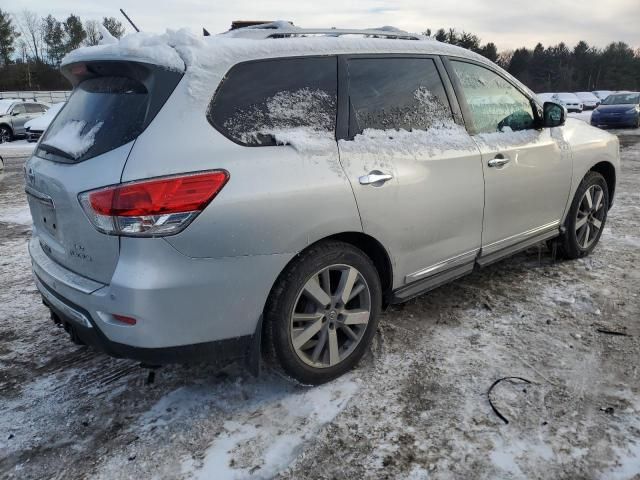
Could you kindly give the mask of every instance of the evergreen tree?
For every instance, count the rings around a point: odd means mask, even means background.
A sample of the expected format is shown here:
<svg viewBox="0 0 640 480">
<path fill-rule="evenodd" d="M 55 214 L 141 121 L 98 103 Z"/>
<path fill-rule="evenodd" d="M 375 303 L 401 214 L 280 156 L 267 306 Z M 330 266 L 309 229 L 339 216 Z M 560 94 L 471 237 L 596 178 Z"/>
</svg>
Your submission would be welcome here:
<svg viewBox="0 0 640 480">
<path fill-rule="evenodd" d="M 79 48 L 83 42 L 86 36 L 86 33 L 79 17 L 71 13 L 64 23 L 64 30 L 66 34 L 66 52 Z"/>
<path fill-rule="evenodd" d="M 15 50 L 15 45 L 14 45 L 16 38 L 20 35 L 16 30 L 12 23 L 12 20 L 9 14 L 0 9 L 0 60 L 3 65 L 8 65 L 11 61 L 11 57 Z"/>
<path fill-rule="evenodd" d="M 110 34 L 116 38 L 120 39 L 124 35 L 125 31 L 123 24 L 114 17 L 104 17 L 102 23 L 104 27 L 108 30 Z"/>
</svg>

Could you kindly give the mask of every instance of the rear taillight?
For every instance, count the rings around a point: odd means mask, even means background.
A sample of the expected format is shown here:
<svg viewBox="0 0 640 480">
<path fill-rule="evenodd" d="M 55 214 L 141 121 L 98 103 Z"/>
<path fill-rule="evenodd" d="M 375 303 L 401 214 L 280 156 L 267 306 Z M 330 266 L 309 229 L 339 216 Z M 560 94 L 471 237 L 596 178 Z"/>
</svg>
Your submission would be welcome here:
<svg viewBox="0 0 640 480">
<path fill-rule="evenodd" d="M 174 234 L 184 229 L 217 195 L 229 179 L 229 174 L 225 171 L 210 171 L 132 182 L 81 193 L 79 200 L 91 223 L 100 231 L 108 234 L 130 236 L 161 236 Z"/>
</svg>

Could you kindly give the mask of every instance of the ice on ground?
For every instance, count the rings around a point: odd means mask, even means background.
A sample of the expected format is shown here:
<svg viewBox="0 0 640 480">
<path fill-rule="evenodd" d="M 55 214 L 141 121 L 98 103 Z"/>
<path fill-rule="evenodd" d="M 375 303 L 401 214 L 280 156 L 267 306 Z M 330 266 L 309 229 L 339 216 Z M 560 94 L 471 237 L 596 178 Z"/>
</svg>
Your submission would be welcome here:
<svg viewBox="0 0 640 480">
<path fill-rule="evenodd" d="M 18 205 L 16 206 L 3 206 L 0 209 L 0 222 L 17 224 L 24 225 L 32 225 L 32 218 L 29 209 L 27 205 Z"/>
<path fill-rule="evenodd" d="M 52 135 L 48 137 L 44 143 L 68 153 L 76 159 L 80 158 L 83 155 L 92 147 L 95 141 L 95 136 L 102 126 L 104 122 L 97 122 L 89 131 L 83 132 L 88 122 L 82 121 L 70 121 L 66 123 Z"/>
<path fill-rule="evenodd" d="M 225 422 L 221 432 L 206 452 L 204 459 L 200 463 L 190 459 L 183 464 L 183 472 L 192 474 L 192 478 L 204 480 L 214 478 L 224 479 L 269 478 L 286 469 L 300 453 L 305 442 L 313 440 L 321 429 L 339 414 L 360 387 L 347 376 L 325 385 L 311 389 L 303 389 L 283 397 L 266 392 L 266 397 L 258 401 L 254 408 L 249 411 L 234 415 L 233 419 Z"/>
<path fill-rule="evenodd" d="M 0 157 L 7 158 L 16 157 L 20 157 L 32 154 L 36 144 L 28 142 L 25 140 L 16 140 L 16 141 L 4 143 L 0 144 Z"/>
</svg>

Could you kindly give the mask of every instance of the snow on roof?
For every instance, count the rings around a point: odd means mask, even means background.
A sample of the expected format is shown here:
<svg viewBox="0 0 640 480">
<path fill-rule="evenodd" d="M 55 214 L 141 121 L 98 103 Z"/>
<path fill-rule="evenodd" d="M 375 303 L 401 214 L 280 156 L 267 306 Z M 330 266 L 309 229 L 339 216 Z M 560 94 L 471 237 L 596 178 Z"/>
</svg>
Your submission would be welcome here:
<svg viewBox="0 0 640 480">
<path fill-rule="evenodd" d="M 191 66 L 196 57 L 211 56 L 226 58 L 240 58 L 244 59 L 274 57 L 293 55 L 308 55 L 348 53 L 407 53 L 444 54 L 470 58 L 481 61 L 488 61 L 484 57 L 462 48 L 419 36 L 422 40 L 412 40 L 363 37 L 356 32 L 364 34 L 377 31 L 390 33 L 399 31 L 389 26 L 374 30 L 349 30 L 352 36 L 311 36 L 307 37 L 255 39 L 242 38 L 242 30 L 259 30 L 254 27 L 246 27 L 214 36 L 206 37 L 197 36 L 185 29 L 175 30 L 168 29 L 165 34 L 154 34 L 143 32 L 128 34 L 116 43 L 108 43 L 90 47 L 83 47 L 69 53 L 62 61 L 63 65 L 85 60 L 126 59 L 156 64 L 174 70 L 182 71 Z M 279 33 L 278 28 L 272 28 L 268 32 Z M 296 28 L 289 25 L 287 32 Z M 305 32 L 304 28 L 296 31 Z M 278 26 L 278 22 L 272 24 Z"/>
<path fill-rule="evenodd" d="M 174 30 L 169 29 L 163 34 L 154 34 L 142 32 L 129 34 L 116 42 L 111 39 L 98 46 L 84 47 L 73 51 L 63 58 L 62 65 L 89 60 L 114 60 L 123 59 L 155 64 L 175 71 L 186 71 L 188 92 L 200 100 L 204 94 L 210 96 L 212 82 L 219 81 L 232 65 L 248 60 L 294 56 L 363 53 L 433 54 L 466 58 L 490 65 L 495 65 L 484 57 L 468 50 L 418 35 L 419 40 L 388 37 L 375 38 L 370 36 L 370 32 L 398 32 L 390 27 L 382 27 L 377 30 L 336 30 L 350 34 L 336 36 L 332 34 L 288 37 L 284 38 L 241 38 L 240 31 L 259 30 L 254 26 L 206 37 L 196 35 L 186 29 Z M 294 28 L 298 32 L 311 31 L 289 25 L 285 31 L 279 22 L 275 22 L 269 32 L 282 33 Z M 517 81 L 504 71 L 505 76 Z"/>
</svg>

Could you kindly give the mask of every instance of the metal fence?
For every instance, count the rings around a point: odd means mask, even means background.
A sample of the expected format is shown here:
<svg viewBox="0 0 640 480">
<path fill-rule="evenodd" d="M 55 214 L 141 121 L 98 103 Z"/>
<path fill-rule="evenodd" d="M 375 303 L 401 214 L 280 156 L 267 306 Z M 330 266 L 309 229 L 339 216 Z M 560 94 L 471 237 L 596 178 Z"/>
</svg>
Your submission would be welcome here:
<svg viewBox="0 0 640 480">
<path fill-rule="evenodd" d="M 0 93 L 0 99 L 21 99 L 41 101 L 52 104 L 66 101 L 69 97 L 72 91 L 5 91 Z"/>
</svg>

